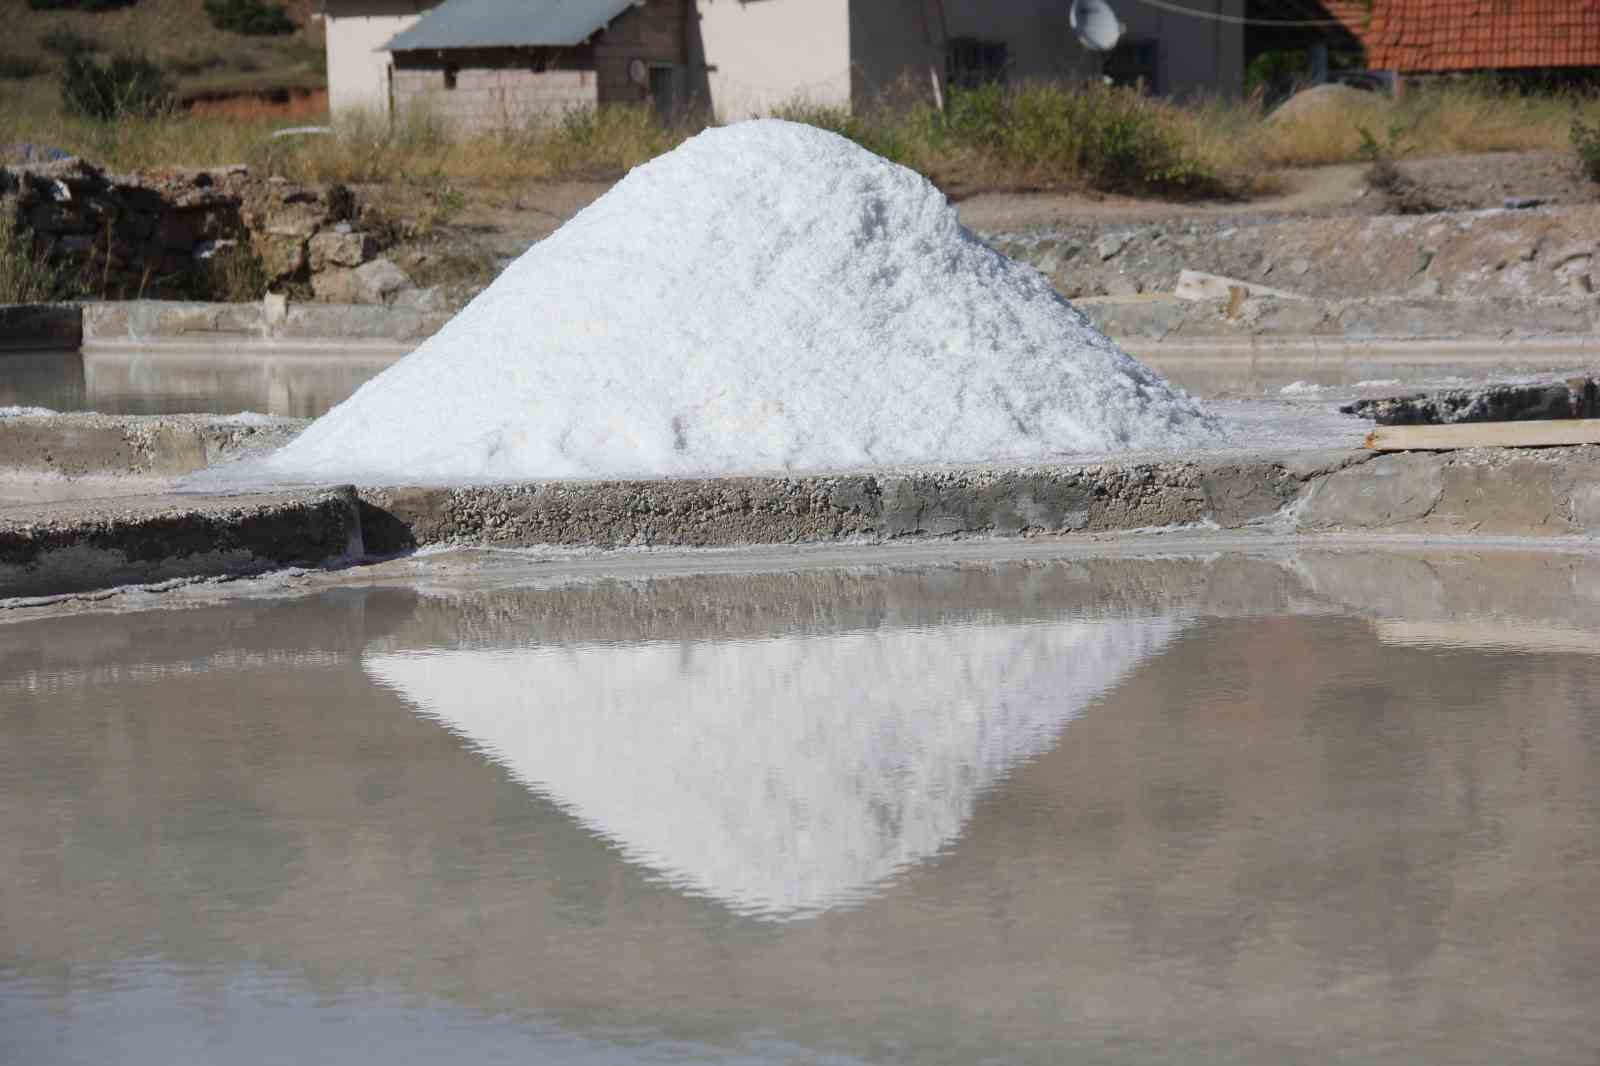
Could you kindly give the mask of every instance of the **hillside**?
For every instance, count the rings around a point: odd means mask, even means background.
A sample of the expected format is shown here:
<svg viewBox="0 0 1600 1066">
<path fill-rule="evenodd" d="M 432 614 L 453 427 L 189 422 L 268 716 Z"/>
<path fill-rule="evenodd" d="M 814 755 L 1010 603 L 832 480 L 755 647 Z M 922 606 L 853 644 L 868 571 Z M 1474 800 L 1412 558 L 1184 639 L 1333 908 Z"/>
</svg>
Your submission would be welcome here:
<svg viewBox="0 0 1600 1066">
<path fill-rule="evenodd" d="M 166 69 L 176 84 L 180 99 L 290 90 L 312 90 L 326 87 L 325 56 L 321 22 L 310 18 L 310 0 L 291 0 L 285 5 L 298 30 L 283 36 L 247 36 L 214 28 L 200 0 L 137 0 L 127 6 L 105 11 L 34 10 L 23 0 L 7 2 L 8 31 L 0 45 L 0 98 L 36 115 L 53 107 L 58 95 L 57 76 L 66 54 L 77 45 L 104 55 L 122 51 L 142 52 Z"/>
</svg>

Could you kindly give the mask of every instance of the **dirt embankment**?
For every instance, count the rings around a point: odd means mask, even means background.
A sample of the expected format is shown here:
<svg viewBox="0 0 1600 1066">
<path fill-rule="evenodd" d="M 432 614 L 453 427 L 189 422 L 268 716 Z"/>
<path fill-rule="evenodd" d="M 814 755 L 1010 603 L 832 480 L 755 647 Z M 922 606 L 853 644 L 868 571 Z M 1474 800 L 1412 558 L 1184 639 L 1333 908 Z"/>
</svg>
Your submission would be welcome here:
<svg viewBox="0 0 1600 1066">
<path fill-rule="evenodd" d="M 1081 222 L 1040 232 L 985 235 L 1001 251 L 1039 267 L 1067 297 L 1172 293 L 1182 269 L 1205 271 L 1321 299 L 1415 297 L 1544 299 L 1588 294 L 1600 289 L 1595 257 L 1600 248 L 1600 206 L 1429 214 L 1263 219 L 1202 217 L 1132 226 Z"/>
<path fill-rule="evenodd" d="M 1069 297 L 1171 292 L 1182 269 L 1219 274 L 1319 299 L 1424 298 L 1531 300 L 1585 295 L 1600 288 L 1593 269 L 1600 236 L 1600 189 L 1583 179 L 1570 157 L 1548 152 L 1402 161 L 1381 181 L 1367 165 L 1345 165 L 1285 174 L 1283 194 L 1251 203 L 1183 207 L 1110 200 L 1076 204 L 1062 197 L 983 196 L 962 205 L 963 220 L 1002 250 L 1037 265 Z"/>
<path fill-rule="evenodd" d="M 1004 251 L 1040 267 L 1067 297 L 1171 293 L 1181 269 L 1220 274 L 1321 299 L 1416 297 L 1546 299 L 1600 291 L 1595 255 L 1600 241 L 1600 188 L 1582 178 L 1570 156 L 1550 152 L 1403 160 L 1395 167 L 1401 182 L 1373 185 L 1367 164 L 1325 167 L 1282 174 L 1279 194 L 1249 202 L 1195 205 L 1048 193 L 986 193 L 959 202 L 962 221 Z M 558 183 L 531 187 L 503 199 L 473 198 L 439 245 L 441 254 L 468 249 L 465 260 L 484 264 L 485 276 L 546 236 L 606 191 L 604 183 Z"/>
</svg>

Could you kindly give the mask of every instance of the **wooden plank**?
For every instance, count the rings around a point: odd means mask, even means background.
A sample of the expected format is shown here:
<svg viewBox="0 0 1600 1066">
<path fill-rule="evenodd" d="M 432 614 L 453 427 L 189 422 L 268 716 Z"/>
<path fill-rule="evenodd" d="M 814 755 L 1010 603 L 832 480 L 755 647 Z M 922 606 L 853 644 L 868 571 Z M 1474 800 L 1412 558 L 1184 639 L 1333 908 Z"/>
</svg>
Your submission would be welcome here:
<svg viewBox="0 0 1600 1066">
<path fill-rule="evenodd" d="M 1504 422 L 1486 422 L 1431 425 L 1378 427 L 1364 441 L 1367 448 L 1378 451 L 1443 451 L 1482 447 L 1541 447 L 1600 444 L 1600 419 L 1559 419 Z"/>
</svg>

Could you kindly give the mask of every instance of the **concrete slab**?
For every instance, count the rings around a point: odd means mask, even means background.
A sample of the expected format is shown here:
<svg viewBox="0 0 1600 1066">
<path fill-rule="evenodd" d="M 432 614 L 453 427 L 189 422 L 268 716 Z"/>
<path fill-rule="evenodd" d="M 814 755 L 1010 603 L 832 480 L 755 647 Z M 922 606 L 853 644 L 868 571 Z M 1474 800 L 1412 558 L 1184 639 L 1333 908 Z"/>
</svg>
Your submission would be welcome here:
<svg viewBox="0 0 1600 1066">
<path fill-rule="evenodd" d="M 305 420 L 201 415 L 124 416 L 80 413 L 0 417 L 0 473 L 48 475 L 70 478 L 89 476 L 179 476 L 256 451 L 281 446 L 304 428 Z"/>
<path fill-rule="evenodd" d="M 349 486 L 306 491 L 236 496 L 161 496 L 72 501 L 36 506 L 0 508 L 0 598 L 48 595 L 181 578 L 256 573 L 292 565 L 320 565 L 365 554 L 355 493 Z"/>
<path fill-rule="evenodd" d="M 1343 531 L 1495 535 L 1533 538 L 1600 535 L 1600 446 L 1527 449 L 1482 448 L 1443 453 L 1398 453 L 1381 455 L 1364 464 L 1316 479 L 1293 510 L 1294 528 L 1303 531 Z"/>
</svg>

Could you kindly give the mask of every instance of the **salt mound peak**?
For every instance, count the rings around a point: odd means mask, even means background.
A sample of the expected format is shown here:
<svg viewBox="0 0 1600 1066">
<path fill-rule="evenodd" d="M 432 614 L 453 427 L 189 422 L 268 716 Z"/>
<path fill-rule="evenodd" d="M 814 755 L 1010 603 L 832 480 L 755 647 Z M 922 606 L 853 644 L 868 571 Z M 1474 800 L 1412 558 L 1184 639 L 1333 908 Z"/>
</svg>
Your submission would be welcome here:
<svg viewBox="0 0 1600 1066">
<path fill-rule="evenodd" d="M 924 178 L 827 131 L 775 119 L 711 129 L 636 170 L 554 234 L 525 253 L 437 335 L 359 390 L 265 463 L 268 474 L 281 479 L 398 482 L 688 475 L 849 469 L 877 465 L 1036 460 L 1063 453 L 1185 446 L 1215 437 L 1217 429 L 1195 403 L 1121 351 L 1056 294 L 1040 274 L 989 249 L 963 228 L 942 194 Z"/>
</svg>

